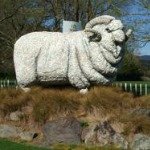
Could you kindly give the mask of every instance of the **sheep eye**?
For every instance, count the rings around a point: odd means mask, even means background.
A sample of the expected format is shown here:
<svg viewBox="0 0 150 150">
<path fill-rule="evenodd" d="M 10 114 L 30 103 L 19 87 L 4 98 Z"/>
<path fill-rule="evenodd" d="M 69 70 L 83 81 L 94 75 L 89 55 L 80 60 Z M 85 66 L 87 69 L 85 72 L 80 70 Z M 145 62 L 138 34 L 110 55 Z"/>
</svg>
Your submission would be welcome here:
<svg viewBox="0 0 150 150">
<path fill-rule="evenodd" d="M 108 28 L 106 28 L 106 31 L 109 33 L 112 31 Z"/>
<path fill-rule="evenodd" d="M 126 28 L 124 26 L 122 30 L 125 32 L 126 32 Z"/>
</svg>

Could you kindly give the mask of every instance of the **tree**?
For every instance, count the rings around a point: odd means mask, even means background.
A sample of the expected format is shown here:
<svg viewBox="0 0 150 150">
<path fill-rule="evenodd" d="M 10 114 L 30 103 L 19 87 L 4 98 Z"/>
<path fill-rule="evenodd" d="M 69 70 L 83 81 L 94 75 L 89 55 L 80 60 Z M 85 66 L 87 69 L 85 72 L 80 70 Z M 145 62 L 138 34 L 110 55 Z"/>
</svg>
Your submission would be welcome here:
<svg viewBox="0 0 150 150">
<path fill-rule="evenodd" d="M 117 0 L 119 1 L 113 0 L 0 0 L 0 57 L 0 72 L 3 71 L 8 72 L 8 70 L 13 73 L 13 46 L 15 42 L 20 36 L 30 32 L 40 30 L 59 31 L 61 30 L 60 25 L 62 19 L 67 20 L 82 21 L 83 26 L 90 20 L 96 16 L 106 14 L 115 16 L 120 18 L 126 15 L 124 12 L 129 4 L 133 2 L 130 0 Z"/>
<path fill-rule="evenodd" d="M 126 81 L 137 81 L 142 79 L 143 73 L 142 65 L 138 57 L 134 55 L 131 51 L 126 50 L 125 52 L 125 56 L 124 57 L 120 68 L 119 69 L 117 77 L 117 80 Z"/>
<path fill-rule="evenodd" d="M 29 32 L 38 30 L 42 29 L 43 31 L 44 27 L 41 26 L 41 25 L 45 11 L 44 13 L 44 9 L 35 6 L 33 7 L 34 4 L 30 2 L 32 1 L 26 0 L 0 0 L 0 26 L 0 73 L 1 71 L 4 75 L 5 76 L 12 73 L 14 74 L 13 63 L 13 46 L 16 40 L 22 35 Z"/>
<path fill-rule="evenodd" d="M 148 0 L 140 0 L 141 7 L 142 5 L 147 11 L 146 16 L 147 14 L 148 18 L 150 18 L 150 1 Z M 145 32 L 143 38 L 145 41 L 146 42 L 150 42 L 150 32 Z M 142 22 L 145 24 L 150 24 L 150 19 L 148 19 Z"/>
</svg>

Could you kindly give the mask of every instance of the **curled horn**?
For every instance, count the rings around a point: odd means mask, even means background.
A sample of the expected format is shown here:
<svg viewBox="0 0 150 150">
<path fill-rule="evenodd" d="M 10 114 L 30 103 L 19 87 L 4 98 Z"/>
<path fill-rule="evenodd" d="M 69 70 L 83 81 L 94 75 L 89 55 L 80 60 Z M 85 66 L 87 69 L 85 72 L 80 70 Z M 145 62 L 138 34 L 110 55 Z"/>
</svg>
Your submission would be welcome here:
<svg viewBox="0 0 150 150">
<path fill-rule="evenodd" d="M 93 19 L 86 24 L 85 29 L 92 29 L 92 27 L 98 24 L 109 24 L 112 20 L 116 19 L 114 17 L 106 15 L 102 15 L 104 16 L 100 16 Z"/>
</svg>

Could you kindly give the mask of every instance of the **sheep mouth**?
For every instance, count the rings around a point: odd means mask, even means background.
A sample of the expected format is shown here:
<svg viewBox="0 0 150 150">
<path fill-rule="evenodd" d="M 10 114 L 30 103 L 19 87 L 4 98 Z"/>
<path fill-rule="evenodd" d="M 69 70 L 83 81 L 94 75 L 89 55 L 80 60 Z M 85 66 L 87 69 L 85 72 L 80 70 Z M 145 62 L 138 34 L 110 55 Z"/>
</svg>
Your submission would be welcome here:
<svg viewBox="0 0 150 150">
<path fill-rule="evenodd" d="M 120 46 L 121 47 L 122 46 L 122 42 L 114 41 L 116 42 L 114 42 L 116 46 Z"/>
<path fill-rule="evenodd" d="M 111 56 L 112 54 L 114 58 L 118 59 L 118 57 L 120 57 L 122 53 L 122 46 L 123 46 L 121 42 L 118 42 L 114 41 L 113 47 L 112 45 L 108 45 L 105 43 L 101 43 L 99 44 L 102 48 L 106 50 L 110 53 L 111 53 Z"/>
</svg>

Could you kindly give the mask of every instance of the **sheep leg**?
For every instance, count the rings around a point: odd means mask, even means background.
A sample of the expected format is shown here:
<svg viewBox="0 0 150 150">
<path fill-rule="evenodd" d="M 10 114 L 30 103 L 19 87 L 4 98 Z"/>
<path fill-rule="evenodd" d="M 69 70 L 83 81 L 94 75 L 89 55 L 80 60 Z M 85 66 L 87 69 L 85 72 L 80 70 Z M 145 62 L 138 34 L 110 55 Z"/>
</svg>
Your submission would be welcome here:
<svg viewBox="0 0 150 150">
<path fill-rule="evenodd" d="M 26 94 L 28 92 L 32 89 L 30 88 L 24 87 L 20 87 Z"/>
<path fill-rule="evenodd" d="M 15 68 L 16 76 L 18 84 L 18 86 L 26 92 L 28 92 L 30 90 L 29 86 L 33 84 L 36 80 L 37 75 L 36 70 L 36 62 L 35 60 L 37 59 L 29 57 L 30 59 L 27 58 L 25 54 L 22 56 L 21 55 L 20 57 L 21 53 L 18 58 L 18 55 L 14 55 L 15 59 L 14 58 Z"/>
<path fill-rule="evenodd" d="M 32 64 L 28 64 L 26 68 L 26 65 L 22 64 L 24 65 L 20 65 L 18 66 L 17 64 L 16 71 L 16 77 L 18 82 L 18 86 L 26 92 L 28 92 L 30 90 L 29 86 L 33 84 L 35 82 L 36 78 L 36 74 L 35 69 Z"/>
<path fill-rule="evenodd" d="M 90 85 L 89 81 L 87 79 L 82 72 L 80 67 L 79 64 L 77 57 L 76 51 L 77 53 L 77 51 L 75 46 L 71 46 L 70 49 L 69 61 L 68 64 L 69 62 L 68 71 L 68 78 L 70 83 L 74 86 L 80 89 L 83 89 L 89 87 Z"/>
<path fill-rule="evenodd" d="M 84 94 L 88 93 L 88 89 L 86 87 L 85 89 L 81 89 L 79 92 L 82 94 Z"/>
</svg>

